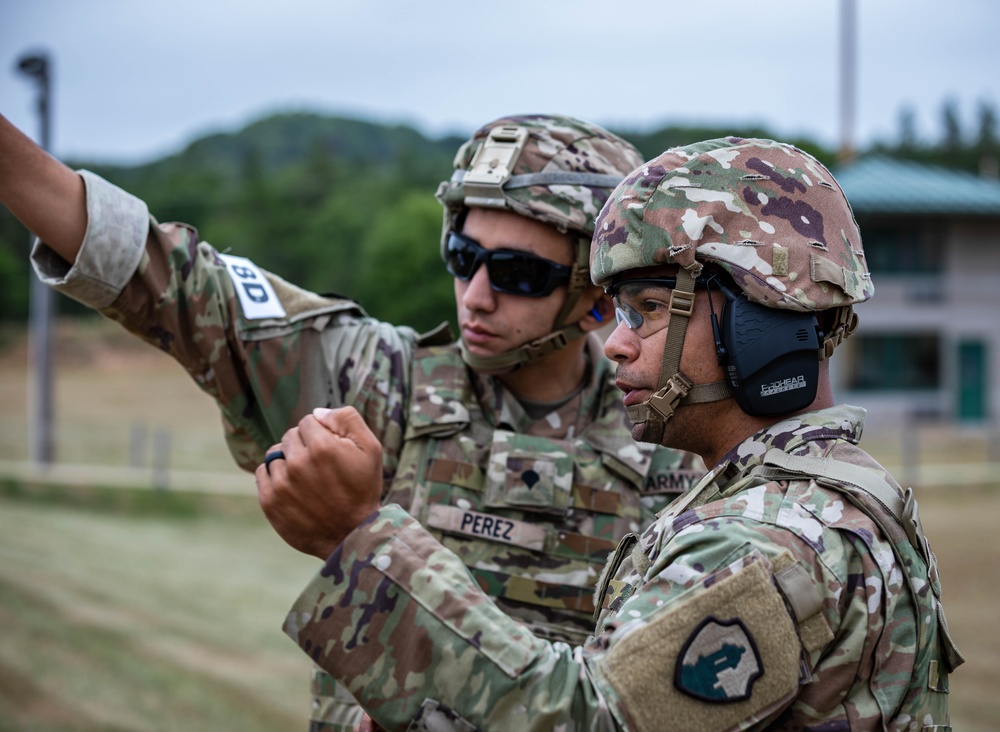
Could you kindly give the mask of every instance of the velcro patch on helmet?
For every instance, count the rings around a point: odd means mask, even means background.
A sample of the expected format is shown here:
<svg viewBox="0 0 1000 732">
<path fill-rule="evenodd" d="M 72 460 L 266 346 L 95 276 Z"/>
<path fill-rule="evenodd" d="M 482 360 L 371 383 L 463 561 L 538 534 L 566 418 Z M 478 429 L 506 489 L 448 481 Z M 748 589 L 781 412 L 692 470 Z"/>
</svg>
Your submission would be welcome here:
<svg viewBox="0 0 1000 732">
<path fill-rule="evenodd" d="M 619 696 L 627 714 L 639 730 L 662 730 L 666 721 L 677 729 L 721 730 L 734 728 L 738 723 L 791 698 L 798 688 L 801 647 L 794 625 L 765 561 L 752 561 L 740 571 L 716 582 L 703 582 L 679 600 L 665 606 L 647 622 L 631 628 L 623 639 L 612 639 L 612 646 L 599 668 Z"/>
</svg>

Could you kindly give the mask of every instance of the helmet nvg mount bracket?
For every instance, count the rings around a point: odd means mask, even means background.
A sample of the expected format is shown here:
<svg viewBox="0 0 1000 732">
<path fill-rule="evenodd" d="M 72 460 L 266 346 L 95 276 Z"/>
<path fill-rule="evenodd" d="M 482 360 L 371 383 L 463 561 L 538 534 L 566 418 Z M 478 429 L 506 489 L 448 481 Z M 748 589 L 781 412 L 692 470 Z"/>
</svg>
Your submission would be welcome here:
<svg viewBox="0 0 1000 732">
<path fill-rule="evenodd" d="M 485 141 L 478 149 L 470 164 L 470 169 L 464 174 L 463 181 L 465 193 L 464 202 L 466 206 L 475 206 L 497 208 L 506 208 L 502 185 L 510 180 L 514 166 L 524 146 L 528 133 L 526 128 L 512 125 L 493 127 Z"/>
</svg>

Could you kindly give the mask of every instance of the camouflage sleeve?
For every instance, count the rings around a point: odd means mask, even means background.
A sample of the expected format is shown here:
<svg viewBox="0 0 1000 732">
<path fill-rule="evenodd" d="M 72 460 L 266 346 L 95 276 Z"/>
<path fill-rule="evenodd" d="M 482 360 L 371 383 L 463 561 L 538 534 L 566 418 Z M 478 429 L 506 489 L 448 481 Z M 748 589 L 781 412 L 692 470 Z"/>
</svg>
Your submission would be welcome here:
<svg viewBox="0 0 1000 732">
<path fill-rule="evenodd" d="M 87 190 L 88 228 L 80 255 L 72 267 L 39 241 L 32 251 L 32 261 L 40 277 L 51 286 L 93 308 L 177 360 L 220 407 L 229 448 L 238 464 L 251 472 L 262 461 L 264 451 L 315 406 L 355 405 L 386 447 L 386 470 L 391 472 L 401 439 L 404 405 L 408 392 L 408 363 L 416 333 L 368 318 L 355 302 L 310 293 L 260 269 L 247 260 L 222 254 L 198 239 L 197 231 L 184 224 L 157 224 L 144 203 L 93 174 L 82 171 Z"/>
<path fill-rule="evenodd" d="M 285 630 L 314 661 L 344 683 L 377 722 L 389 730 L 404 729 L 417 718 L 433 729 L 433 721 L 447 721 L 457 729 L 527 730 L 532 729 L 617 729 L 605 698 L 607 686 L 594 674 L 585 650 L 539 639 L 524 626 L 502 613 L 480 589 L 456 555 L 445 549 L 410 516 L 394 504 L 384 507 L 348 537 L 297 601 L 287 619 Z"/>
<path fill-rule="evenodd" d="M 149 212 L 145 203 L 87 171 L 79 171 L 86 186 L 88 225 L 83 244 L 76 263 L 72 266 L 41 241 L 36 241 L 31 253 L 32 264 L 39 278 L 48 285 L 88 306 L 98 310 L 108 306 L 115 300 L 134 272 L 142 255 L 149 225 Z"/>
</svg>

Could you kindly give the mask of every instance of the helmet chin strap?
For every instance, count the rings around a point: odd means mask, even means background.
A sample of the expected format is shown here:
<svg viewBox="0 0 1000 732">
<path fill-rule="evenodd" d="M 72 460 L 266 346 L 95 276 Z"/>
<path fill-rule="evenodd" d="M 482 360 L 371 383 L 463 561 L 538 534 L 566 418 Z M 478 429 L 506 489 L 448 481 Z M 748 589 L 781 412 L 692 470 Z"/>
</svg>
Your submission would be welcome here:
<svg viewBox="0 0 1000 732">
<path fill-rule="evenodd" d="M 585 335 L 585 331 L 576 324 L 574 324 L 553 332 L 545 336 L 506 352 L 490 356 L 481 356 L 471 353 L 461 340 L 459 344 L 462 359 L 469 366 L 478 372 L 493 375 L 500 375 L 509 373 L 528 364 L 539 360 L 565 347 L 571 341 Z"/>
<path fill-rule="evenodd" d="M 478 372 L 494 375 L 500 375 L 509 373 L 526 365 L 538 361 L 567 346 L 570 342 L 586 335 L 586 331 L 577 323 L 565 325 L 565 321 L 590 283 L 589 270 L 589 239 L 581 238 L 577 248 L 577 258 L 573 265 L 567 288 L 567 298 L 556 318 L 553 332 L 506 352 L 489 356 L 480 356 L 469 352 L 464 342 L 460 341 L 460 353 L 464 362 Z"/>
<path fill-rule="evenodd" d="M 733 397 L 726 381 L 696 385 L 680 371 L 680 360 L 687 328 L 695 302 L 695 282 L 702 266 L 697 263 L 691 266 L 694 271 L 682 267 L 678 272 L 676 286 L 672 292 L 669 307 L 670 318 L 668 322 L 657 391 L 644 403 L 625 407 L 632 424 L 643 426 L 639 440 L 662 445 L 667 424 L 681 405 L 717 401 Z"/>
</svg>

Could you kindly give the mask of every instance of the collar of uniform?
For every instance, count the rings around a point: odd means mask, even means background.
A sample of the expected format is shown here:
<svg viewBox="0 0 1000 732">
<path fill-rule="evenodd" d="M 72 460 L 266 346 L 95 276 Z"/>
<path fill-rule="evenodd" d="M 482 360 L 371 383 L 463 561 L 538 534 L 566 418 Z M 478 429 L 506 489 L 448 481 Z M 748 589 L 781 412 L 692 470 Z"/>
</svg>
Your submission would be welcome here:
<svg viewBox="0 0 1000 732">
<path fill-rule="evenodd" d="M 417 352 L 411 372 L 411 392 L 404 439 L 412 439 L 420 435 L 453 433 L 465 428 L 471 420 L 470 412 L 479 397 L 473 393 L 475 385 L 469 383 L 467 368 L 461 359 L 457 346 L 425 347 Z"/>
<path fill-rule="evenodd" d="M 807 452 L 823 452 L 822 442 L 834 440 L 844 440 L 856 445 L 860 440 L 864 425 L 866 412 L 863 408 L 849 405 L 838 405 L 825 409 L 802 413 L 773 424 L 757 433 L 735 447 L 724 456 L 719 465 L 727 467 L 719 479 L 727 484 L 744 475 L 760 464 L 767 450 L 776 447 L 788 453 L 798 453 L 808 445 Z"/>
<path fill-rule="evenodd" d="M 738 475 L 739 471 L 729 460 L 723 460 L 697 482 L 692 488 L 662 510 L 657 517 L 668 514 L 676 516 L 686 511 L 700 506 L 710 501 L 715 500 Z"/>
</svg>

